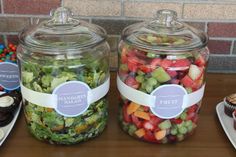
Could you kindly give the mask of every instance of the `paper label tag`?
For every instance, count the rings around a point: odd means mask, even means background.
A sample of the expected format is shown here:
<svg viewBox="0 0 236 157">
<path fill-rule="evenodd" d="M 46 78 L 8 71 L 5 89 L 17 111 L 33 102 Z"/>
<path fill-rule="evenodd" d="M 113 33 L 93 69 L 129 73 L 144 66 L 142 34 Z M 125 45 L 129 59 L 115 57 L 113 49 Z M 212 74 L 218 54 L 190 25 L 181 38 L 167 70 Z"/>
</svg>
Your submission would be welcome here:
<svg viewBox="0 0 236 157">
<path fill-rule="evenodd" d="M 19 70 L 17 64 L 15 64 L 7 62 L 4 62 L 0 63 L 0 85 L 4 88 L 8 90 L 14 90 L 20 87 L 19 78 Z"/>
<path fill-rule="evenodd" d="M 55 109 L 57 112 L 64 116 L 70 117 L 74 117 L 82 114 L 88 109 L 89 105 L 87 101 L 88 93 L 88 92 L 90 89 L 88 85 L 82 82 L 78 81 L 70 81 L 60 85 L 54 89 L 53 94 L 57 95 L 57 105 Z"/>
<path fill-rule="evenodd" d="M 55 109 L 58 113 L 66 117 L 74 117 L 78 116 L 82 114 L 88 109 L 89 105 L 99 100 L 104 97 L 107 93 L 109 89 L 110 81 L 110 77 L 108 77 L 106 81 L 102 84 L 92 89 L 85 83 L 80 81 L 69 81 L 61 84 L 54 89 L 52 94 L 34 91 L 26 87 L 21 83 L 21 92 L 24 99 L 34 104 L 36 104 L 43 107 L 51 108 Z"/>
<path fill-rule="evenodd" d="M 183 112 L 185 104 L 186 104 L 184 97 L 187 93 L 185 89 L 181 86 L 177 85 L 162 85 L 154 90 L 151 94 L 151 95 L 156 96 L 155 106 L 150 108 L 153 113 L 159 117 L 167 119 L 176 117 L 177 116 Z"/>
<path fill-rule="evenodd" d="M 128 86 L 121 80 L 119 76 L 117 78 L 117 86 L 120 93 L 129 100 L 138 104 L 145 106 L 150 107 L 151 111 L 157 116 L 164 119 L 169 119 L 177 117 L 179 115 L 187 108 L 198 103 L 202 99 L 204 94 L 205 84 L 203 84 L 201 88 L 193 92 L 188 94 L 185 88 L 179 85 L 172 84 L 168 84 L 162 85 L 158 87 L 150 94 L 145 93 Z"/>
</svg>

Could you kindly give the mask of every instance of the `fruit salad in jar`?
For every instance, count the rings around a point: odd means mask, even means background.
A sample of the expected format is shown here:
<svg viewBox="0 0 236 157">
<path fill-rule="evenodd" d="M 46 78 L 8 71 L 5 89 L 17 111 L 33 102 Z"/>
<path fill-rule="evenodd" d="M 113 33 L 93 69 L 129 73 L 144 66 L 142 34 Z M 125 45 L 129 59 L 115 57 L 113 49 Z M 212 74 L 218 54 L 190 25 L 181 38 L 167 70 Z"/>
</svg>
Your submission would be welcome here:
<svg viewBox="0 0 236 157">
<path fill-rule="evenodd" d="M 136 26 L 132 33 L 132 26 L 123 31 L 123 37 L 119 47 L 119 66 L 117 79 L 117 83 L 120 94 L 119 122 L 123 130 L 133 137 L 146 141 L 156 143 L 171 143 L 183 140 L 194 132 L 198 121 L 198 115 L 204 91 L 205 83 L 205 75 L 208 57 L 209 53 L 207 47 L 204 47 L 184 50 L 183 48 L 192 44 L 195 39 L 188 36 L 171 34 L 166 34 L 145 32 L 143 32 L 146 22 L 139 31 Z M 126 34 L 128 31 L 130 34 Z"/>
</svg>

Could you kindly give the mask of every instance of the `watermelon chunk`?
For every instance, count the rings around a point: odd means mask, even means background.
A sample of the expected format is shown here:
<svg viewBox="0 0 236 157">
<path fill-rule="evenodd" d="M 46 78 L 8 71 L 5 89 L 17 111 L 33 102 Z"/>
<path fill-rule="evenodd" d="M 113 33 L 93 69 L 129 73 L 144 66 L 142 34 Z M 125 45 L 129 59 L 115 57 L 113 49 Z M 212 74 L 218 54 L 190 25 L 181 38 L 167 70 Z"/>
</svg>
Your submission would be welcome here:
<svg viewBox="0 0 236 157">
<path fill-rule="evenodd" d="M 127 66 L 129 70 L 129 71 L 134 72 L 136 72 L 138 70 L 138 66 L 136 64 L 130 63 L 128 60 Z"/>
<path fill-rule="evenodd" d="M 172 62 L 172 61 L 167 59 L 163 59 L 161 63 L 161 66 L 165 69 L 169 68 L 170 66 L 171 68 Z"/>
<path fill-rule="evenodd" d="M 166 70 L 166 71 L 172 78 L 176 77 L 178 73 L 174 70 Z"/>
<path fill-rule="evenodd" d="M 153 68 L 149 65 L 140 65 L 139 68 L 142 72 L 147 73 L 149 73 L 153 71 Z"/>
<path fill-rule="evenodd" d="M 185 87 L 191 87 L 193 85 L 194 81 L 187 75 L 180 81 Z"/>
<path fill-rule="evenodd" d="M 172 66 L 173 67 L 186 67 L 190 66 L 191 62 L 187 59 L 181 59 L 177 60 L 174 60 Z"/>
</svg>

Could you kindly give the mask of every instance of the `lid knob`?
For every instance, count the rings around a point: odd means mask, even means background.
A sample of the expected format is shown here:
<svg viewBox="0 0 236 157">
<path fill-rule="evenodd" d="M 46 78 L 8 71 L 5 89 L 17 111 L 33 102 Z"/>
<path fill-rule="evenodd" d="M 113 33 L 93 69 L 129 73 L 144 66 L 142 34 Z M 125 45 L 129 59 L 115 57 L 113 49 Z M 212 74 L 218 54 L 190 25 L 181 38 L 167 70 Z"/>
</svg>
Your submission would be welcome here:
<svg viewBox="0 0 236 157">
<path fill-rule="evenodd" d="M 45 25 L 51 27 L 49 26 L 62 25 L 74 25 L 74 26 L 79 24 L 79 20 L 73 18 L 73 14 L 69 8 L 61 7 L 57 8 L 56 10 L 52 10 L 50 13 L 50 14 L 52 17 L 52 19 L 47 22 Z"/>
<path fill-rule="evenodd" d="M 161 10 L 157 11 L 157 18 L 159 21 L 159 22 L 168 27 L 171 27 L 173 25 L 173 21 L 176 21 L 177 17 L 177 13 L 175 11 L 166 9 Z"/>
</svg>

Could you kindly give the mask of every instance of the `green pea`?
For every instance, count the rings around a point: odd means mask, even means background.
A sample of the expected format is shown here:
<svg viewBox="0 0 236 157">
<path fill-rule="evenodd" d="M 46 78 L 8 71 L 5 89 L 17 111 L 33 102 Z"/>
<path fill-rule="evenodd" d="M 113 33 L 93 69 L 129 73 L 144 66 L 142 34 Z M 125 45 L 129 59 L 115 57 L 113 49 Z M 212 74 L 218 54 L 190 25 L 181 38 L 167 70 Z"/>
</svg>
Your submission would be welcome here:
<svg viewBox="0 0 236 157">
<path fill-rule="evenodd" d="M 190 133 L 193 129 L 193 125 L 191 125 L 187 126 L 188 133 L 189 131 Z"/>
<path fill-rule="evenodd" d="M 185 126 L 188 127 L 188 126 L 192 126 L 192 124 L 193 124 L 191 120 L 189 120 L 185 122 Z"/>
<path fill-rule="evenodd" d="M 171 134 L 172 135 L 176 135 L 178 132 L 177 128 L 172 128 L 170 132 Z"/>
<path fill-rule="evenodd" d="M 183 112 L 180 116 L 181 119 L 184 120 L 187 118 L 187 113 L 185 112 Z"/>
<path fill-rule="evenodd" d="M 189 130 L 185 127 L 181 127 L 178 129 L 179 133 L 184 134 L 186 134 L 188 131 Z"/>
</svg>

